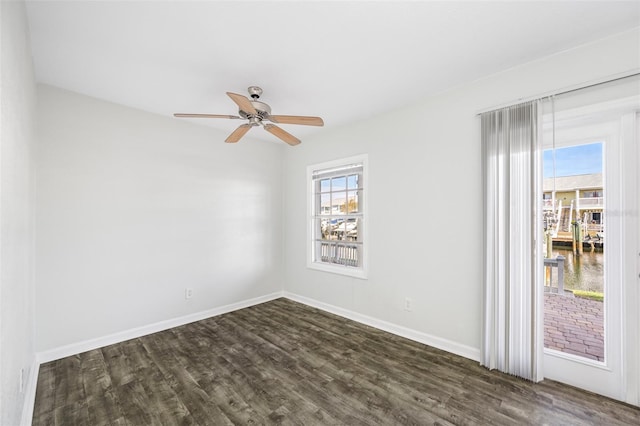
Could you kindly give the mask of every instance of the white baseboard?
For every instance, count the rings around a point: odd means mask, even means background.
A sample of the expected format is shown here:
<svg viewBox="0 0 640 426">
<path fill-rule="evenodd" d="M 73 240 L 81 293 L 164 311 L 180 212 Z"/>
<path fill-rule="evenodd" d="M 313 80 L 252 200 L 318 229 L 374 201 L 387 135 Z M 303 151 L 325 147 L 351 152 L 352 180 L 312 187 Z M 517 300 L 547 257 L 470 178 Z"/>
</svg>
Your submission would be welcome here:
<svg viewBox="0 0 640 426">
<path fill-rule="evenodd" d="M 465 345 L 415 330 L 371 317 L 309 298 L 285 291 L 283 295 L 284 297 L 303 304 L 317 308 L 322 310 L 396 335 L 430 346 L 464 357 L 479 362 L 480 358 L 480 349 Z"/>
<path fill-rule="evenodd" d="M 276 292 L 267 295 L 195 313 L 180 317 L 162 321 L 152 324 L 88 340 L 67 345 L 37 353 L 36 356 L 37 365 L 91 350 L 158 332 L 197 321 L 259 304 L 283 297 L 283 292 Z"/>
<path fill-rule="evenodd" d="M 24 402 L 21 421 L 21 426 L 30 426 L 32 422 L 35 401 L 39 369 L 40 365 L 37 361 L 36 357 L 34 354 L 29 373 L 24 390 Z"/>
<path fill-rule="evenodd" d="M 391 323 L 289 292 L 276 292 L 267 295 L 183 316 L 85 341 L 75 343 L 37 353 L 34 358 L 25 391 L 25 405 L 23 411 L 21 426 L 27 426 L 31 425 L 35 400 L 39 368 L 41 364 L 91 350 L 143 336 L 230 312 L 270 301 L 282 297 L 329 312 L 354 321 L 424 344 L 477 361 L 481 358 L 479 349 L 464 345 Z"/>
</svg>

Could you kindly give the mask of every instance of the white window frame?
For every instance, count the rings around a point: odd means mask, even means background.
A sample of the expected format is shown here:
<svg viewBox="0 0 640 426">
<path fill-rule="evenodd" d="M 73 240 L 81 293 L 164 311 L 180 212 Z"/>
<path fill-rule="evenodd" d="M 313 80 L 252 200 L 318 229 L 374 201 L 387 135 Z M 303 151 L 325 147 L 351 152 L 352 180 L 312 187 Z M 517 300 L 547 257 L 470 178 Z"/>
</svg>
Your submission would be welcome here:
<svg viewBox="0 0 640 426">
<path fill-rule="evenodd" d="M 366 220 L 368 213 L 367 209 L 369 181 L 368 176 L 368 154 L 363 154 L 307 166 L 307 268 L 363 279 L 367 279 L 368 271 L 368 241 Z M 358 216 L 360 223 L 358 230 L 358 239 L 361 240 L 362 246 L 359 266 L 351 266 L 319 261 L 315 261 L 316 239 L 314 221 L 318 219 L 316 212 L 316 207 L 315 187 L 313 177 L 315 172 L 336 168 L 346 167 L 350 165 L 362 163 L 362 173 L 361 194 L 362 198 L 358 200 Z"/>
</svg>

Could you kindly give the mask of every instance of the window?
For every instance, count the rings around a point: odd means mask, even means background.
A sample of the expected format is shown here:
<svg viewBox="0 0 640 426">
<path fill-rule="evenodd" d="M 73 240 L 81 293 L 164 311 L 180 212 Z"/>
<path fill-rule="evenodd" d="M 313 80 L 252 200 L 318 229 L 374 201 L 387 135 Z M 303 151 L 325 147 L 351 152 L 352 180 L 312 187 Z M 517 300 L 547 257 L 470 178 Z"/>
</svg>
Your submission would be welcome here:
<svg viewBox="0 0 640 426">
<path fill-rule="evenodd" d="M 584 191 L 584 198 L 596 198 L 603 197 L 603 191 L 601 190 L 590 190 L 588 191 Z"/>
<path fill-rule="evenodd" d="M 367 158 L 363 155 L 315 165 L 308 167 L 309 209 L 309 243 L 308 266 L 312 268 L 366 279 L 365 258 L 366 251 L 365 214 L 366 162 Z"/>
</svg>

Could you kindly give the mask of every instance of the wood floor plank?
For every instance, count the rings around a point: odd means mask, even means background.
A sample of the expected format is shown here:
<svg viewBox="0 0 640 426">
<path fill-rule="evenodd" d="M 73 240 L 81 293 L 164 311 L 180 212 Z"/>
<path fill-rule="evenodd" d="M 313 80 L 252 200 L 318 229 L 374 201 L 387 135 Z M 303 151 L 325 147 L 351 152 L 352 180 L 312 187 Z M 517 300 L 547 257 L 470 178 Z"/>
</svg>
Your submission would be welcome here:
<svg viewBox="0 0 640 426">
<path fill-rule="evenodd" d="M 372 415 L 382 411 L 384 418 L 391 418 L 404 423 L 415 423 L 420 424 L 437 422 L 446 423 L 442 416 L 426 409 L 421 409 L 419 413 L 411 414 L 413 408 L 417 407 L 416 400 L 406 395 L 411 389 L 399 383 L 394 384 L 393 389 L 380 387 L 378 383 L 385 382 L 389 384 L 390 380 L 380 381 L 383 376 L 379 371 L 372 370 L 368 367 L 369 361 L 349 359 L 347 354 L 358 352 L 352 348 L 341 352 L 339 357 L 335 357 L 332 362 L 326 362 L 327 359 L 332 359 L 331 354 L 322 352 L 322 348 L 318 348 L 315 355 L 325 360 L 324 364 L 317 368 L 321 370 L 331 369 L 331 371 L 325 371 L 329 377 L 347 377 L 346 383 L 335 379 L 328 388 L 339 387 L 332 392 L 338 394 L 343 398 L 347 400 L 350 406 L 368 410 Z M 264 324 L 275 321 L 279 327 L 275 328 L 280 332 L 285 332 L 281 337 L 275 336 L 267 331 L 261 333 L 268 341 L 273 343 L 275 347 L 281 347 L 290 353 L 293 349 L 288 343 L 291 333 L 287 328 L 288 318 L 282 318 L 274 319 L 280 315 L 276 312 L 270 312 L 269 318 L 261 318 Z M 358 386 L 351 386 L 350 382 L 354 376 L 364 378 L 370 375 L 372 380 L 361 380 Z M 320 329 L 316 327 L 315 333 L 305 333 L 317 340 L 321 340 Z M 403 407 L 403 412 L 396 412 L 391 408 L 399 405 Z M 305 362 L 300 352 L 296 357 L 300 363 Z M 370 418 L 367 423 L 380 422 L 379 418 L 375 420 Z M 332 339 L 336 339 L 336 333 L 332 333 Z M 248 315 L 250 310 L 245 310 L 243 314 Z M 388 368 L 384 367 L 380 370 L 385 372 Z M 409 374 L 407 378 L 414 379 Z M 347 342 L 342 342 L 347 346 Z M 367 392 L 363 392 L 366 388 Z"/>
<path fill-rule="evenodd" d="M 78 401 L 69 403 L 59 407 L 54 410 L 54 424 L 57 425 L 81 426 L 90 424 L 89 418 L 88 407 L 85 401 L 79 400 Z"/>
<path fill-rule="evenodd" d="M 57 364 L 55 361 L 42 364 L 40 367 L 36 391 L 36 399 L 40 402 L 34 406 L 34 418 L 41 418 L 40 423 L 43 424 L 54 424 L 53 411 L 55 408 L 55 394 L 56 368 Z"/>
<path fill-rule="evenodd" d="M 226 425 L 233 424 L 225 415 L 216 404 L 214 399 L 210 397 L 188 371 L 170 351 L 157 351 L 156 349 L 162 347 L 161 342 L 166 342 L 166 339 L 161 339 L 157 336 L 153 335 L 145 338 L 145 347 L 149 349 L 150 357 L 158 366 L 164 377 L 174 391 L 179 396 L 182 403 L 189 411 L 195 422 L 199 424 L 205 424 L 209 422 L 213 424 Z"/>
<path fill-rule="evenodd" d="M 81 360 L 81 372 L 83 379 L 83 384 L 87 398 L 87 406 L 89 421 L 92 426 L 103 426 L 110 425 L 114 423 L 126 423 L 124 417 L 117 394 L 113 388 L 110 376 L 101 350 L 94 350 L 80 354 Z"/>
<path fill-rule="evenodd" d="M 55 392 L 54 403 L 55 409 L 67 406 L 71 406 L 85 399 L 85 396 L 80 367 L 81 360 L 79 355 L 75 355 L 56 361 L 56 368 Z"/>
<path fill-rule="evenodd" d="M 310 395 L 302 398 L 311 401 L 323 411 L 314 413 L 313 417 L 327 416 L 334 419 L 339 419 L 337 423 L 346 421 L 350 424 L 375 424 L 375 418 L 372 413 L 365 410 L 362 406 L 360 411 L 354 410 L 354 406 L 358 406 L 359 402 L 346 399 L 342 394 L 339 399 L 333 398 L 334 393 L 330 392 L 325 386 L 334 381 L 341 381 L 340 377 L 336 375 L 332 378 L 328 376 L 329 380 L 322 385 L 313 380 L 308 380 L 311 375 L 305 373 L 305 369 L 300 367 L 290 368 L 297 362 L 291 359 L 281 348 L 267 340 L 261 345 L 254 345 L 260 350 L 252 351 L 247 348 L 241 352 L 237 352 L 236 357 L 241 359 L 240 363 L 243 368 L 264 364 L 268 371 L 280 376 L 288 385 L 288 392 L 297 394 Z M 242 327 L 237 317 L 232 328 L 236 333 L 227 343 L 231 345 L 238 339 L 243 340 Z M 314 370 L 317 378 L 317 369 Z M 246 359 L 248 355 L 252 359 Z M 266 396 L 270 392 L 264 392 Z M 254 386 L 258 387 L 256 382 Z"/>
<path fill-rule="evenodd" d="M 297 393 L 290 388 L 290 381 L 284 380 L 279 370 L 263 361 L 258 364 L 252 365 L 252 359 L 260 360 L 250 348 L 242 348 L 242 350 L 233 351 L 224 356 L 224 360 L 228 363 L 229 367 L 240 373 L 233 376 L 237 387 L 244 390 L 243 394 L 247 402 L 261 415 L 268 415 L 286 405 L 292 406 L 297 402 L 298 407 L 305 406 L 315 412 L 319 408 L 301 399 Z"/>
<path fill-rule="evenodd" d="M 126 342 L 123 343 L 102 348 L 103 356 L 108 369 L 108 373 L 113 386 L 122 386 L 136 379 L 136 370 L 142 369 L 142 366 L 136 366 L 131 364 L 124 352 Z"/>
<path fill-rule="evenodd" d="M 257 424 L 306 425 L 386 425 L 390 424 L 521 425 L 640 425 L 640 409 L 551 381 L 535 384 L 483 368 L 476 362 L 285 299 L 273 301 L 41 365 L 32 425 L 234 425 Z"/>
<path fill-rule="evenodd" d="M 366 394 L 350 395 L 360 401 L 366 401 L 367 408 L 374 412 L 379 409 L 385 410 L 385 416 L 395 417 L 390 408 L 402 400 L 405 411 L 412 411 L 407 409 L 418 405 L 419 396 L 411 396 L 412 388 L 400 382 L 395 382 L 382 373 L 390 368 L 381 364 L 371 367 L 374 359 L 363 356 L 357 356 L 351 357 L 350 355 L 360 352 L 361 347 L 354 349 L 349 349 L 340 353 L 340 357 L 335 358 L 334 362 L 326 362 L 317 369 L 326 370 L 331 366 L 331 371 L 325 371 L 328 377 L 347 377 L 348 382 L 352 380 L 354 376 L 360 378 L 359 387 L 348 387 L 348 393 L 353 393 L 352 389 L 367 389 L 371 393 Z M 427 410 L 423 410 L 419 417 L 419 423 L 438 420 L 444 422 L 442 417 Z M 325 353 L 319 347 L 315 356 L 320 355 L 321 359 L 331 359 L 331 354 Z M 288 337 L 290 332 L 283 325 L 287 321 L 282 317 L 279 331 L 285 330 Z M 267 323 L 274 320 L 277 314 L 271 311 L 268 319 L 262 319 Z M 394 400 L 394 404 L 382 400 L 381 395 L 387 395 Z M 317 340 L 322 340 L 317 331 L 312 334 L 306 334 Z M 407 374 L 405 378 L 413 382 L 416 378 L 411 374 Z M 407 417 L 405 412 L 394 414 L 399 418 Z M 267 336 L 269 341 L 279 340 L 277 337 Z M 302 355 L 298 352 L 297 359 L 303 360 Z M 340 389 L 340 395 L 345 394 L 346 390 Z M 286 347 L 286 351 L 291 351 L 292 347 Z M 284 344 L 289 339 L 282 339 Z M 426 416 L 431 416 L 427 421 Z"/>
<path fill-rule="evenodd" d="M 127 421 L 133 425 L 193 425 L 197 424 L 187 409 L 164 379 L 159 371 L 153 369 L 139 370 L 139 376 L 136 380 L 130 381 L 120 387 L 119 391 L 128 397 L 121 398 L 121 406 Z"/>
</svg>

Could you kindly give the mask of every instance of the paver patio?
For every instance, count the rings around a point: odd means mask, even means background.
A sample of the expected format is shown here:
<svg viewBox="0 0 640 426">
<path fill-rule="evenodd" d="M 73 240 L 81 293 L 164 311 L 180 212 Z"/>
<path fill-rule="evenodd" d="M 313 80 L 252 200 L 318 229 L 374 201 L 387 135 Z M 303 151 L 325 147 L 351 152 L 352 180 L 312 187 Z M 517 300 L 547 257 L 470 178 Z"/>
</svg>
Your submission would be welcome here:
<svg viewBox="0 0 640 426">
<path fill-rule="evenodd" d="M 544 293 L 544 325 L 545 331 L 544 346 L 548 348 L 598 361 L 604 361 L 604 321 L 603 302 L 570 296 L 565 296 L 552 293 Z"/>
</svg>

